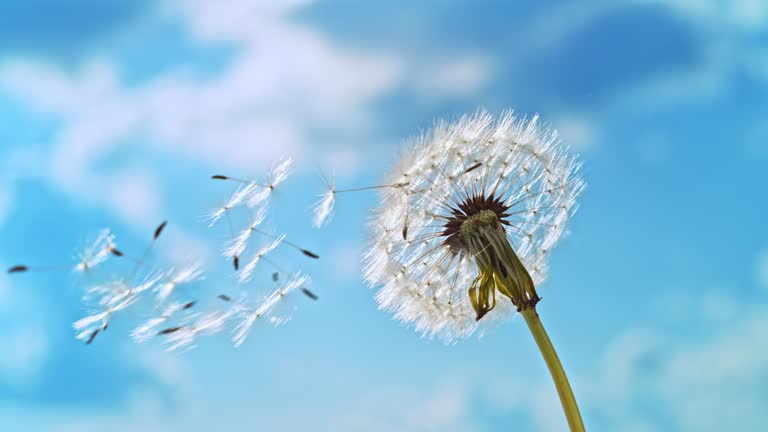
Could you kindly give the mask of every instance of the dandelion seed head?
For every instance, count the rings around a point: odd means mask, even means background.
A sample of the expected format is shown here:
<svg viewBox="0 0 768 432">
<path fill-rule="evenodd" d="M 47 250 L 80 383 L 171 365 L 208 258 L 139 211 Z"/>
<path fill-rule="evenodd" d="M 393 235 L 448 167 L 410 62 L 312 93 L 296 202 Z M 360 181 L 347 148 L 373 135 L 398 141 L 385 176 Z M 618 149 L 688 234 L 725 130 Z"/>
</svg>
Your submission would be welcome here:
<svg viewBox="0 0 768 432">
<path fill-rule="evenodd" d="M 554 131 L 540 125 L 538 116 L 526 119 L 507 112 L 496 119 L 486 112 L 479 112 L 452 123 L 441 121 L 430 131 L 416 138 L 395 165 L 386 183 L 405 186 L 383 189 L 381 204 L 375 211 L 371 224 L 371 243 L 364 257 L 366 281 L 378 289 L 376 296 L 380 308 L 393 314 L 395 318 L 428 337 L 437 337 L 449 342 L 468 336 L 487 323 L 502 319 L 516 310 L 512 302 L 483 299 L 475 301 L 489 303 L 480 314 L 467 292 L 472 286 L 494 284 L 494 280 L 478 280 L 479 251 L 496 246 L 491 242 L 477 242 L 485 238 L 476 233 L 496 233 L 509 244 L 534 283 L 538 285 L 546 279 L 547 255 L 562 236 L 584 185 L 580 177 L 580 163 L 560 141 Z M 478 322 L 490 308 L 494 312 Z"/>
</svg>

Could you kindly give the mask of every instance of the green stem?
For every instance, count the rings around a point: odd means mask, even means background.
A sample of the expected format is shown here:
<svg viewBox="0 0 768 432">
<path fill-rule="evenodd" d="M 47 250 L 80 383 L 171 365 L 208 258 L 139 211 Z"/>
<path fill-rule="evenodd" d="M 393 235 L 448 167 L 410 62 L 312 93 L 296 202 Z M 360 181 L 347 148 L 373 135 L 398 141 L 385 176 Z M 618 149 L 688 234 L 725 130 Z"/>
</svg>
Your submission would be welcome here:
<svg viewBox="0 0 768 432">
<path fill-rule="evenodd" d="M 542 354 L 552 376 L 571 432 L 585 432 L 585 428 L 575 399 L 570 385 L 561 363 L 549 337 L 546 332 L 536 311 L 535 307 L 529 307 L 521 312 Z"/>
</svg>

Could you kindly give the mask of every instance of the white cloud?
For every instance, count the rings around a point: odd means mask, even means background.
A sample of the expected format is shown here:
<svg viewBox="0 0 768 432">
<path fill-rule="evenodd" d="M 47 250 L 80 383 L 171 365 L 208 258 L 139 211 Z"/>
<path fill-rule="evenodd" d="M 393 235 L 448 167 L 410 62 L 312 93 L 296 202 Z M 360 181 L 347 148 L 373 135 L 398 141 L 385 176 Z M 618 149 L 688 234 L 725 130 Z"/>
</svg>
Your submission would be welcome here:
<svg viewBox="0 0 768 432">
<path fill-rule="evenodd" d="M 610 426 L 610 430 L 628 430 L 642 421 L 647 430 L 663 430 L 663 425 L 643 414 L 643 407 L 654 403 L 675 425 L 675 430 L 686 431 L 758 430 L 768 419 L 768 415 L 761 409 L 768 401 L 768 397 L 761 383 L 768 379 L 768 351 L 764 342 L 768 339 L 768 304 L 761 302 L 756 305 L 745 303 L 738 304 L 738 314 L 731 314 L 728 320 L 699 321 L 686 326 L 697 325 L 705 336 L 697 337 L 676 338 L 668 332 L 663 338 L 660 331 L 652 328 L 635 328 L 624 331 L 604 352 L 595 376 L 587 380 L 587 408 L 597 412 Z M 678 310 L 706 309 L 710 307 L 689 298 L 679 306 Z M 687 314 L 688 319 L 700 320 L 699 314 Z M 712 298 L 723 297 L 713 294 Z"/>
<path fill-rule="evenodd" d="M 652 312 L 656 325 L 638 325 L 617 332 L 617 336 L 600 352 L 594 354 L 595 368 L 591 373 L 573 374 L 569 376 L 588 428 L 603 430 L 637 432 L 672 430 L 683 432 L 712 432 L 728 430 L 760 430 L 768 420 L 768 413 L 764 409 L 768 401 L 764 384 L 768 377 L 768 303 L 765 299 L 749 302 L 733 299 L 734 293 L 726 289 L 668 300 L 675 303 L 674 308 Z M 535 431 L 564 431 L 565 421 L 554 387 L 548 377 L 514 376 L 507 374 L 483 389 L 489 407 L 498 412 L 516 416 L 527 416 L 535 425 Z M 682 322 L 670 328 L 668 314 L 675 314 Z M 676 328 L 687 329 L 685 334 L 676 334 Z M 722 311 L 712 311 L 718 302 Z"/>
<path fill-rule="evenodd" d="M 582 114 L 568 113 L 570 114 L 560 114 L 553 119 L 552 124 L 556 129 L 563 142 L 570 146 L 575 150 L 581 152 L 593 149 L 599 139 L 596 128 L 592 120 Z"/>
<path fill-rule="evenodd" d="M 314 129 L 353 133 L 365 128 L 370 121 L 370 102 L 399 84 L 401 77 L 399 61 L 387 53 L 349 52 L 336 47 L 322 35 L 292 23 L 284 16 L 305 2 L 266 2 L 232 1 L 223 9 L 218 1 L 175 2 L 164 8 L 165 13 L 181 16 L 190 32 L 205 43 L 237 41 L 238 53 L 219 74 L 205 81 L 191 78 L 179 70 L 173 70 L 138 86 L 124 87 L 111 59 L 92 59 L 75 72 L 66 72 L 43 64 L 19 61 L 0 66 L 0 88 L 37 111 L 61 117 L 65 121 L 41 170 L 55 186 L 77 198 L 93 201 L 112 209 L 125 220 L 142 220 L 141 215 L 162 211 L 155 206 L 162 200 L 149 194 L 157 189 L 145 175 L 137 186 L 100 169 L 99 164 L 113 156 L 119 150 L 140 140 L 148 152 L 181 160 L 188 159 L 222 169 L 237 168 L 255 171 L 283 154 L 311 158 L 316 148 L 310 145 L 310 135 Z M 110 191 L 145 206 L 136 210 Z"/>
<path fill-rule="evenodd" d="M 470 95 L 486 86 L 493 76 L 493 65 L 490 59 L 481 57 L 459 57 L 447 61 L 439 62 L 426 62 L 420 65 L 413 72 L 416 87 L 426 96 L 430 98 L 440 98 Z"/>
<path fill-rule="evenodd" d="M 94 431 L 107 430 L 119 432 L 137 431 L 158 432 L 198 432 L 214 430 L 251 431 L 255 427 L 265 430 L 310 430 L 344 432 L 357 432 L 363 430 L 373 432 L 401 431 L 406 432 L 473 432 L 479 429 L 468 420 L 470 406 L 465 386 L 445 385 L 423 390 L 396 388 L 381 388 L 366 395 L 351 396 L 344 405 L 331 410 L 321 401 L 316 401 L 323 409 L 309 406 L 288 406 L 277 411 L 267 411 L 247 400 L 240 403 L 218 403 L 218 396 L 193 385 L 190 390 L 187 380 L 195 381 L 193 377 L 183 374 L 180 384 L 187 389 L 175 392 L 181 400 L 169 407 L 152 388 L 138 388 L 127 404 L 118 411 L 107 414 L 95 413 L 88 410 L 71 409 L 64 411 L 26 411 L 22 408 L 13 410 L 14 416 L 6 416 L 0 406 L 0 418 L 10 418 L 28 430 L 42 430 L 56 432 Z"/>
</svg>

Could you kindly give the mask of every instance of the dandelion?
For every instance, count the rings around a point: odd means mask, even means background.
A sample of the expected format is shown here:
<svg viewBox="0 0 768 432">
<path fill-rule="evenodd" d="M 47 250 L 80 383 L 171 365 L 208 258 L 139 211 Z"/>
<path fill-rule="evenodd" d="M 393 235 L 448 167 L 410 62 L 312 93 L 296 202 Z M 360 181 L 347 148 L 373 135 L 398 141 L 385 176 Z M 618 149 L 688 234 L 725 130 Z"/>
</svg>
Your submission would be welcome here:
<svg viewBox="0 0 768 432">
<path fill-rule="evenodd" d="M 88 246 L 83 252 L 79 254 L 78 261 L 74 268 L 75 271 L 86 272 L 99 264 L 105 262 L 110 255 L 122 256 L 122 252 L 117 249 L 114 241 L 115 237 L 111 234 L 109 229 L 103 229 L 99 234 L 93 243 Z"/>
<path fill-rule="evenodd" d="M 372 243 L 365 256 L 367 282 L 378 289 L 376 297 L 381 309 L 394 313 L 394 317 L 425 335 L 451 342 L 468 336 L 490 321 L 499 320 L 517 311 L 523 315 L 552 372 L 572 431 L 584 429 L 567 379 L 538 317 L 536 306 L 540 299 L 536 289 L 546 278 L 547 257 L 565 231 L 567 221 L 576 209 L 576 199 L 584 188 L 578 160 L 560 143 L 556 132 L 541 126 L 536 115 L 528 121 L 507 112 L 497 120 L 487 113 L 479 112 L 451 124 L 443 122 L 414 142 L 411 149 L 402 157 L 383 190 L 382 201 L 371 222 Z"/>
<path fill-rule="evenodd" d="M 179 285 L 187 284 L 201 280 L 203 276 L 202 266 L 198 263 L 194 263 L 178 271 L 172 270 L 168 272 L 167 276 L 168 280 L 156 287 L 157 296 L 156 297 L 158 301 L 164 301 L 170 297 Z"/>
<path fill-rule="evenodd" d="M 287 311 L 282 310 L 278 307 L 285 305 L 294 292 L 298 290 L 307 293 L 317 299 L 305 286 L 311 281 L 307 276 L 298 273 L 291 276 L 288 281 L 269 294 L 265 299 L 255 306 L 248 306 L 246 299 L 241 300 L 236 304 L 234 309 L 236 314 L 242 320 L 235 328 L 235 334 L 233 338 L 234 347 L 238 347 L 244 343 L 253 325 L 257 320 L 265 319 L 271 324 L 276 325 L 280 325 L 291 319 L 295 307 L 291 308 L 289 307 Z"/>
</svg>

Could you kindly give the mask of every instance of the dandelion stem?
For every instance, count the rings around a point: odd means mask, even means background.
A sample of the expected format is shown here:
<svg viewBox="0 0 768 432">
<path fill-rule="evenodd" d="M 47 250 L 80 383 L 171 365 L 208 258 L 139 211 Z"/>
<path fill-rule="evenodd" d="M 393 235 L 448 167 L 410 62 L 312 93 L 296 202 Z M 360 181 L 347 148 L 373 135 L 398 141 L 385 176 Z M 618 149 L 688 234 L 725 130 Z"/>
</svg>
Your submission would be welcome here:
<svg viewBox="0 0 768 432">
<path fill-rule="evenodd" d="M 577 404 L 567 377 L 557 354 L 547 333 L 542 324 L 535 307 L 529 307 L 521 312 L 542 354 L 552 376 L 571 432 L 585 432 L 585 428 Z"/>
</svg>

